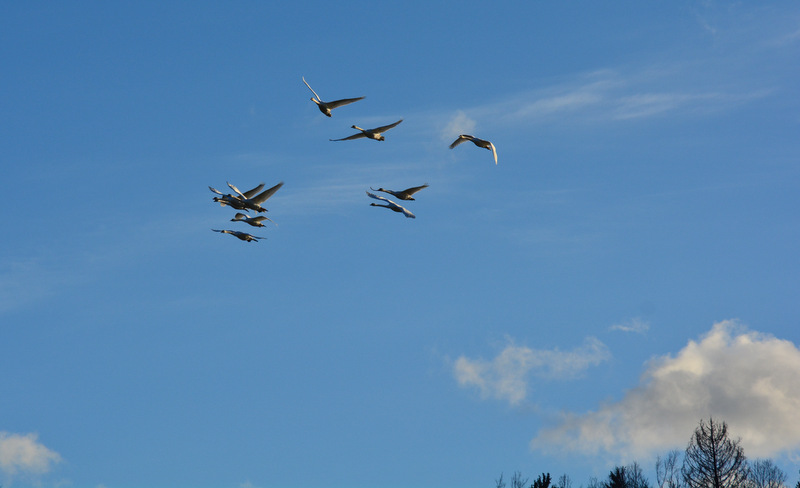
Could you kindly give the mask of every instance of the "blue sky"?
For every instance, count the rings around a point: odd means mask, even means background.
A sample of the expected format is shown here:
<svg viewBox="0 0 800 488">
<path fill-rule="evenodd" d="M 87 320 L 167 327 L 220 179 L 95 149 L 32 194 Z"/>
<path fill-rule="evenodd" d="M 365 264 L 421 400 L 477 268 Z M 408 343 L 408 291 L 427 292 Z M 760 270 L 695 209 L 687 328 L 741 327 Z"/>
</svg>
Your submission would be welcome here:
<svg viewBox="0 0 800 488">
<path fill-rule="evenodd" d="M 569 474 L 576 488 L 636 459 L 651 478 L 655 456 L 685 446 L 700 418 L 723 418 L 750 457 L 774 458 L 795 484 L 800 453 L 800 273 L 799 6 L 794 2 L 706 2 L 533 2 L 495 5 L 473 2 L 272 5 L 260 2 L 7 2 L 0 7 L 0 145 L 9 195 L 2 208 L 5 236 L 0 243 L 0 482 L 5 486 L 135 487 L 491 487 L 501 472 Z M 209 229 L 251 230 L 214 202 L 207 187 L 271 185 L 286 183 L 265 205 L 275 225 L 250 231 L 267 239 L 250 244 Z M 368 187 L 401 189 L 429 183 L 407 206 L 417 219 L 369 206 Z M 302 75 L 324 100 L 366 96 L 325 118 L 312 102 Z M 328 141 L 401 119 L 384 140 Z M 500 159 L 470 144 L 447 148 L 463 132 L 494 142 Z"/>
</svg>

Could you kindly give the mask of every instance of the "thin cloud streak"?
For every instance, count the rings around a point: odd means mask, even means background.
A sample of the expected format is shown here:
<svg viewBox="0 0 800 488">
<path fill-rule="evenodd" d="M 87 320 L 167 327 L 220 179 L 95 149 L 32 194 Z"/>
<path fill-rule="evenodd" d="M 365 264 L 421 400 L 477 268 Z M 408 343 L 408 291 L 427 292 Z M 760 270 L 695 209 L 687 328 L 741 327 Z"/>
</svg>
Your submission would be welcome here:
<svg viewBox="0 0 800 488">
<path fill-rule="evenodd" d="M 470 130 L 479 126 L 509 127 L 525 123 L 565 122 L 594 124 L 612 121 L 620 122 L 664 116 L 670 114 L 685 116 L 731 109 L 748 102 L 768 96 L 774 92 L 773 87 L 752 88 L 744 83 L 735 86 L 729 79 L 695 80 L 707 71 L 700 67 L 704 63 L 676 63 L 648 66 L 628 71 L 605 69 L 584 73 L 537 89 L 516 93 L 498 102 L 468 107 L 457 107 L 455 112 L 432 114 L 417 117 L 437 120 L 441 139 L 456 135 L 454 127 L 465 124 Z"/>
<path fill-rule="evenodd" d="M 745 81 L 728 79 L 722 74 L 709 80 L 706 76 L 710 70 L 701 59 L 693 62 L 665 63 L 624 70 L 602 69 L 576 75 L 530 90 L 518 92 L 491 103 L 407 114 L 407 119 L 415 121 L 414 127 L 409 126 L 406 136 L 414 139 L 436 137 L 428 143 L 419 142 L 425 149 L 438 151 L 442 143 L 451 141 L 461 133 L 487 136 L 487 132 L 531 130 L 533 124 L 585 124 L 589 125 L 630 122 L 668 116 L 691 117 L 733 109 L 743 104 L 770 96 L 777 92 L 774 86 L 753 87 Z"/>
<path fill-rule="evenodd" d="M 478 120 L 494 120 L 503 125 L 518 124 L 522 122 L 544 122 L 555 118 L 587 123 L 596 123 L 657 117 L 671 113 L 682 115 L 696 114 L 701 111 L 716 111 L 730 108 L 749 101 L 767 96 L 771 91 L 766 89 L 728 92 L 698 90 L 689 86 L 682 90 L 662 90 L 660 85 L 669 83 L 680 75 L 667 71 L 645 70 L 641 73 L 626 76 L 609 70 L 589 74 L 588 78 L 599 78 L 575 85 L 568 83 L 525 94 L 516 95 L 513 102 L 506 101 L 465 111 Z M 531 100 L 520 105 L 519 100 Z"/>
<path fill-rule="evenodd" d="M 609 330 L 614 331 L 629 332 L 643 334 L 649 330 L 650 324 L 646 321 L 638 317 L 634 317 L 628 321 L 619 324 L 615 324 L 611 326 Z"/>
<path fill-rule="evenodd" d="M 748 456 L 767 457 L 800 448 L 800 384 L 797 380 L 797 373 L 800 369 L 800 350 L 792 343 L 769 335 L 747 330 L 735 321 L 724 321 L 714 325 L 699 341 L 691 341 L 673 357 L 668 355 L 651 361 L 638 386 L 628 391 L 622 400 L 602 406 L 595 411 L 584 414 L 564 412 L 557 425 L 541 430 L 531 442 L 532 449 L 547 451 L 558 449 L 573 453 L 614 455 L 628 460 L 650 456 L 659 452 L 684 446 L 699 420 L 711 416 L 725 420 L 736 436 L 740 436 Z"/>
<path fill-rule="evenodd" d="M 453 371 L 456 379 L 460 386 L 477 388 L 483 398 L 493 398 L 508 401 L 511 406 L 519 405 L 526 398 L 528 390 L 528 377 L 532 375 L 549 379 L 568 379 L 578 376 L 587 369 L 609 359 L 611 355 L 606 346 L 595 338 L 590 337 L 585 340 L 584 344 L 570 351 L 562 351 L 558 349 L 546 350 L 538 350 L 516 345 L 509 338 L 509 344 L 491 361 L 480 359 L 470 359 L 462 355 L 453 363 Z"/>
</svg>

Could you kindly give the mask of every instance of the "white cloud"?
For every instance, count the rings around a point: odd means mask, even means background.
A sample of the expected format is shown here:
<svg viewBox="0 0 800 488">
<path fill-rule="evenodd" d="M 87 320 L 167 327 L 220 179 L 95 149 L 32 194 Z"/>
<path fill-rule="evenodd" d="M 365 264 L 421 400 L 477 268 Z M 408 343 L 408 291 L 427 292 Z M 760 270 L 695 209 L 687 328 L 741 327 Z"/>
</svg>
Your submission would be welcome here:
<svg viewBox="0 0 800 488">
<path fill-rule="evenodd" d="M 37 435 L 32 433 L 23 435 L 4 432 L 0 432 L 0 469 L 7 475 L 11 476 L 21 474 L 41 475 L 50 471 L 51 467 L 61 461 L 61 456 L 37 441 Z"/>
<path fill-rule="evenodd" d="M 477 123 L 462 111 L 458 111 L 448 122 L 441 134 L 441 139 L 450 142 L 456 138 L 461 134 L 473 134 Z"/>
<path fill-rule="evenodd" d="M 638 317 L 634 317 L 628 321 L 620 324 L 615 324 L 610 327 L 610 330 L 614 331 L 631 332 L 638 333 L 642 334 L 649 330 L 650 326 L 648 322 L 643 320 Z"/>
<path fill-rule="evenodd" d="M 494 127 L 525 127 L 530 123 L 542 124 L 557 123 L 587 123 L 592 124 L 614 122 L 622 123 L 670 115 L 694 116 L 726 110 L 768 96 L 774 92 L 774 87 L 756 87 L 744 82 L 737 84 L 710 82 L 703 78 L 705 71 L 697 67 L 704 64 L 682 61 L 620 71 L 609 69 L 597 70 L 530 91 L 518 93 L 493 103 L 465 108 L 447 121 L 441 135 L 442 139 L 456 136 L 460 133 L 470 133 L 476 126 L 475 120 Z"/>
<path fill-rule="evenodd" d="M 707 100 L 715 96 L 712 94 L 698 94 L 692 95 L 684 93 L 670 93 L 659 92 L 655 93 L 639 93 L 625 96 L 621 96 L 615 100 L 615 118 L 620 120 L 654 116 L 669 111 L 675 110 L 683 106 L 688 106 L 692 102 L 698 102 L 702 100 Z"/>
<path fill-rule="evenodd" d="M 531 443 L 532 448 L 546 450 L 557 449 L 588 454 L 606 453 L 630 459 L 685 446 L 700 419 L 713 417 L 727 422 L 733 435 L 741 438 L 746 454 L 752 457 L 766 457 L 800 447 L 800 350 L 792 343 L 769 335 L 747 330 L 734 321 L 723 321 L 715 325 L 699 342 L 691 341 L 675 356 L 664 356 L 651 361 L 638 386 L 627 392 L 621 401 L 603 406 L 596 411 L 581 415 L 565 413 L 557 426 L 541 430 Z"/>
<path fill-rule="evenodd" d="M 576 114 L 600 107 L 608 103 L 609 94 L 614 88 L 619 86 L 621 82 L 613 72 L 603 70 L 586 75 L 590 80 L 580 80 L 563 85 L 547 87 L 532 94 L 514 96 L 511 103 L 505 102 L 503 107 L 497 107 L 502 113 L 497 113 L 511 123 L 522 120 L 537 120 L 556 115 Z"/>
<path fill-rule="evenodd" d="M 527 394 L 528 378 L 531 374 L 546 378 L 572 378 L 586 369 L 608 359 L 610 355 L 606 346 L 596 338 L 587 338 L 583 345 L 571 351 L 564 352 L 557 349 L 551 350 L 537 350 L 522 346 L 517 346 L 511 342 L 491 361 L 480 359 L 471 359 L 461 356 L 454 362 L 454 373 L 459 385 L 466 387 L 477 387 L 484 398 L 489 397 L 506 400 L 512 405 L 516 405 L 523 401 Z"/>
</svg>

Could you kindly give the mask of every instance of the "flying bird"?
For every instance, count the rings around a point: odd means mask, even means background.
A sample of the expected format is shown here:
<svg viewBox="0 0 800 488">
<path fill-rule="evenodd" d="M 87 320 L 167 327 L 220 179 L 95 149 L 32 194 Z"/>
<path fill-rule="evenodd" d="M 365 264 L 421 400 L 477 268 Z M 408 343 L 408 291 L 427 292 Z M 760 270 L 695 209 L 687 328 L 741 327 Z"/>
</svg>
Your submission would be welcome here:
<svg viewBox="0 0 800 488">
<path fill-rule="evenodd" d="M 369 197 L 386 202 L 388 203 L 385 205 L 383 204 L 371 203 L 370 206 L 384 207 L 399 213 L 403 213 L 407 218 L 415 218 L 414 214 L 405 208 L 398 204 L 384 197 L 376 195 L 370 192 L 366 192 Z"/>
<path fill-rule="evenodd" d="M 258 242 L 259 239 L 267 239 L 264 237 L 258 237 L 244 232 L 229 230 L 223 230 L 211 229 L 212 231 L 232 235 L 240 240 L 249 242 L 253 241 Z"/>
<path fill-rule="evenodd" d="M 353 128 L 362 132 L 344 138 L 338 139 L 329 139 L 332 141 L 343 141 L 357 139 L 365 137 L 379 141 L 384 141 L 385 139 L 382 133 L 399 125 L 404 120 L 402 119 L 394 123 L 373 129 L 363 129 L 355 125 L 351 126 Z"/>
<path fill-rule="evenodd" d="M 272 220 L 265 216 L 259 216 L 251 217 L 242 213 L 236 213 L 234 217 L 231 221 L 239 221 L 244 222 L 252 226 L 257 227 L 266 227 L 262 222 L 263 220 L 267 220 L 272 222 Z"/>
<path fill-rule="evenodd" d="M 254 210 L 257 212 L 264 212 L 268 211 L 260 205 L 269 198 L 279 189 L 283 186 L 283 182 L 281 182 L 271 188 L 253 196 L 253 190 L 243 193 L 234 185 L 228 182 L 228 186 L 238 195 L 238 202 L 242 204 L 244 210 Z M 259 186 L 263 189 L 263 184 Z"/>
<path fill-rule="evenodd" d="M 373 189 L 375 188 L 370 187 L 371 190 L 376 191 L 384 192 L 390 194 L 399 199 L 408 201 L 409 200 L 415 200 L 412 195 L 421 190 L 430 186 L 426 183 L 425 185 L 410 188 L 400 191 L 387 190 L 383 188 Z"/>
<path fill-rule="evenodd" d="M 489 141 L 477 138 L 470 135 L 466 135 L 462 134 L 449 146 L 451 150 L 463 142 L 468 141 L 473 142 L 476 146 L 487 149 L 492 151 L 496 165 L 497 165 L 497 154 L 495 146 Z"/>
<path fill-rule="evenodd" d="M 240 210 L 249 211 L 241 200 L 239 196 L 235 196 L 230 194 L 224 194 L 218 190 L 210 186 L 208 188 L 213 192 L 221 196 L 219 197 L 214 197 L 212 201 L 219 202 L 221 206 L 230 206 L 235 209 Z M 262 189 L 264 185 L 262 182 L 260 185 L 255 188 L 244 193 L 244 195 L 253 195 Z"/>
<path fill-rule="evenodd" d="M 330 118 L 332 115 L 331 111 L 338 107 L 364 99 L 365 97 L 343 99 L 329 102 L 324 102 L 310 86 L 302 76 L 302 79 L 305 84 L 311 91 L 315 95 L 311 99 L 318 107 L 321 112 Z"/>
</svg>

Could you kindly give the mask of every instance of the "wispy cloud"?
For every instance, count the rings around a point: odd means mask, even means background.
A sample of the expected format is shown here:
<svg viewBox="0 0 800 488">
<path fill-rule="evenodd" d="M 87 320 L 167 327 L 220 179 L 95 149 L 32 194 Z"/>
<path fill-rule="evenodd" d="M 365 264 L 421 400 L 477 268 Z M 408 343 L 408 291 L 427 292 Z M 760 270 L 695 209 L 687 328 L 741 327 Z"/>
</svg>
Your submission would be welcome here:
<svg viewBox="0 0 800 488">
<path fill-rule="evenodd" d="M 668 116 L 692 116 L 732 109 L 780 91 L 762 77 L 748 77 L 746 73 L 757 73 L 765 51 L 797 42 L 800 36 L 795 26 L 789 27 L 783 25 L 779 32 L 765 29 L 739 30 L 729 26 L 723 39 L 717 40 L 714 49 L 700 49 L 691 56 L 670 57 L 666 53 L 661 59 L 623 66 L 614 66 L 589 72 L 575 74 L 552 81 L 535 80 L 536 89 L 523 90 L 487 104 L 457 107 L 459 119 L 473 121 L 472 127 L 487 125 L 504 128 L 535 123 L 586 123 L 629 122 L 643 119 Z M 717 28 L 702 15 L 697 14 L 700 27 L 716 38 Z M 451 127 L 452 111 L 439 126 Z"/>
<path fill-rule="evenodd" d="M 471 134 L 475 131 L 476 123 L 474 120 L 467 116 L 465 112 L 458 110 L 453 116 L 443 129 L 441 135 L 441 139 L 444 141 L 450 142 L 462 134 Z"/>
<path fill-rule="evenodd" d="M 501 125 L 517 125 L 521 123 L 542 123 L 552 121 L 565 121 L 591 123 L 615 121 L 622 122 L 634 119 L 650 118 L 671 114 L 691 115 L 703 112 L 710 112 L 734 107 L 746 102 L 766 96 L 771 92 L 768 86 L 757 89 L 729 87 L 723 92 L 718 85 L 708 89 L 679 80 L 690 77 L 690 66 L 676 65 L 645 68 L 637 72 L 624 72 L 612 70 L 602 70 L 578 76 L 570 80 L 529 92 L 516 94 L 508 99 L 493 104 L 464 109 L 464 115 L 479 121 L 488 120 Z"/>
<path fill-rule="evenodd" d="M 793 32 L 784 35 L 780 37 L 778 41 L 777 41 L 779 45 L 783 45 L 792 43 L 800 41 L 800 29 Z"/>
<path fill-rule="evenodd" d="M 800 350 L 792 343 L 769 335 L 747 330 L 735 321 L 724 321 L 714 325 L 709 332 L 698 341 L 691 341 L 674 356 L 665 356 L 652 360 L 637 386 L 629 391 L 621 401 L 602 406 L 596 411 L 585 414 L 564 413 L 558 425 L 541 430 L 531 443 L 534 449 L 549 450 L 555 446 L 566 451 L 590 454 L 608 454 L 630 459 L 647 456 L 665 450 L 684 446 L 700 419 L 712 416 L 726 421 L 736 436 L 741 436 L 743 447 L 750 456 L 768 456 L 800 447 L 800 382 L 796 379 L 800 366 Z"/>
<path fill-rule="evenodd" d="M 382 160 L 377 163 L 372 162 L 340 163 L 317 167 L 319 174 L 310 179 L 302 186 L 289 186 L 282 190 L 284 194 L 274 197 L 275 213 L 285 217 L 290 215 L 335 214 L 350 212 L 356 206 L 365 204 L 368 199 L 365 192 L 373 185 L 389 187 L 399 181 L 405 181 L 410 186 L 424 183 L 416 176 L 418 164 L 403 162 L 387 162 Z M 283 199 L 292 201 L 291 207 L 282 205 Z"/>
<path fill-rule="evenodd" d="M 610 354 L 605 344 L 594 338 L 587 338 L 584 344 L 570 351 L 562 351 L 558 349 L 540 350 L 515 345 L 510 339 L 508 345 L 493 359 L 489 361 L 482 359 L 470 359 L 461 355 L 452 366 L 458 384 L 464 387 L 476 387 L 484 398 L 494 398 L 508 401 L 512 405 L 518 405 L 525 399 L 528 389 L 528 377 L 532 375 L 552 379 L 573 378 L 588 368 L 610 359 Z"/>
<path fill-rule="evenodd" d="M 609 330 L 616 331 L 639 333 L 642 334 L 649 330 L 650 326 L 648 322 L 643 320 L 639 317 L 635 317 L 622 323 L 612 325 Z"/>
<path fill-rule="evenodd" d="M 0 265 L 0 314 L 45 299 L 58 290 L 66 286 L 72 286 L 84 280 L 85 278 L 75 274 L 68 273 L 61 264 L 48 259 L 29 257 L 9 261 Z"/>
<path fill-rule="evenodd" d="M 5 432 L 0 432 L 0 469 L 6 476 L 11 477 L 18 475 L 42 475 L 50 471 L 53 466 L 62 460 L 60 455 L 37 441 L 38 436 L 34 433 L 22 434 L 17 434 Z"/>
</svg>

